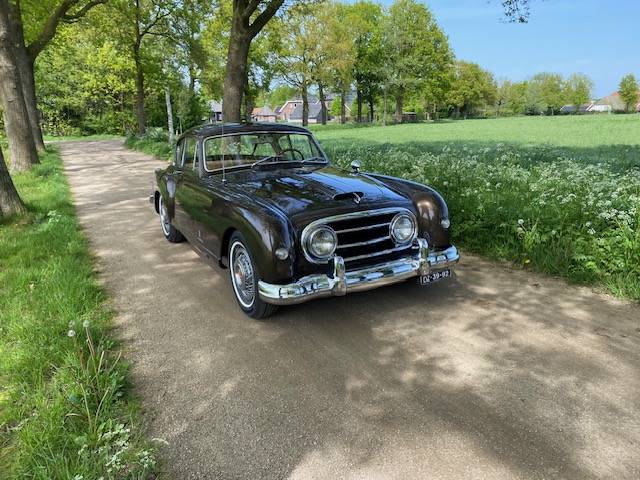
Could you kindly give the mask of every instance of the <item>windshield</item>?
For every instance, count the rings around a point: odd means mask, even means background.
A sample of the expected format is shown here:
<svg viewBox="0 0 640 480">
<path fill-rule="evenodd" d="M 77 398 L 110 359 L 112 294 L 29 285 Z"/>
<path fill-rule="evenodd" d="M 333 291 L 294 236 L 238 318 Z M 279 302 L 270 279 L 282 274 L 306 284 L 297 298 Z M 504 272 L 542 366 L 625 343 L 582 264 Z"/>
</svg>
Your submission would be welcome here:
<svg viewBox="0 0 640 480">
<path fill-rule="evenodd" d="M 208 172 L 212 172 L 228 168 L 250 166 L 272 162 L 299 162 L 310 160 L 327 161 L 311 136 L 306 134 L 281 132 L 252 132 L 228 135 L 210 138 L 206 140 L 204 146 L 205 168 Z"/>
</svg>

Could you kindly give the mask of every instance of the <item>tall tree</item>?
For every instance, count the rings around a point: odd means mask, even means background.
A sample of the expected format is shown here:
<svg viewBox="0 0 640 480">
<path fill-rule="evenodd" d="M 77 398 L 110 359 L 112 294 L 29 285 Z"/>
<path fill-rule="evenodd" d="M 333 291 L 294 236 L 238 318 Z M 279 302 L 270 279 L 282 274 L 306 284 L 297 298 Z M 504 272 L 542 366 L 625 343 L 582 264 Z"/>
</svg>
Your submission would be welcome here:
<svg viewBox="0 0 640 480">
<path fill-rule="evenodd" d="M 424 5 L 413 0 L 396 0 L 390 8 L 385 23 L 385 32 L 386 84 L 396 99 L 395 120 L 401 123 L 405 96 L 408 90 L 417 90 L 423 87 L 430 76 L 451 64 L 451 55 L 447 38 L 437 24 L 430 10 Z"/>
<path fill-rule="evenodd" d="M 312 80 L 311 71 L 312 52 L 318 42 L 310 30 L 316 22 L 318 11 L 309 5 L 300 4 L 290 8 L 284 18 L 282 29 L 282 53 L 277 61 L 278 67 L 278 75 L 289 85 L 293 87 L 300 93 L 302 100 L 302 126 L 308 125 L 309 111 L 309 88 Z"/>
<path fill-rule="evenodd" d="M 457 61 L 455 79 L 449 94 L 449 102 L 455 108 L 457 117 L 462 114 L 464 118 L 475 115 L 479 108 L 494 104 L 496 99 L 497 91 L 496 83 L 491 73 L 482 69 L 479 65 L 469 62 Z"/>
<path fill-rule="evenodd" d="M 564 97 L 568 104 L 574 105 L 576 109 L 575 112 L 579 113 L 582 106 L 590 101 L 593 88 L 593 81 L 587 76 L 580 73 L 575 73 L 568 78 L 564 85 Z"/>
<path fill-rule="evenodd" d="M 553 115 L 558 112 L 565 103 L 565 99 L 563 93 L 563 83 L 562 76 L 554 73 L 543 72 L 537 74 L 532 77 L 529 83 L 529 88 L 537 91 L 543 108 L 540 113 L 547 113 Z"/>
<path fill-rule="evenodd" d="M 0 219 L 6 217 L 24 212 L 25 208 L 13 183 L 8 171 L 1 148 L 0 149 Z"/>
<path fill-rule="evenodd" d="M 223 116 L 225 121 L 240 122 L 243 96 L 248 79 L 247 63 L 251 44 L 254 39 L 274 16 L 283 4 L 285 0 L 233 0 L 233 6 L 225 75 L 224 81 Z"/>
<path fill-rule="evenodd" d="M 135 67 L 135 80 L 136 92 L 135 107 L 138 135 L 145 134 L 146 128 L 145 95 L 145 58 L 144 51 L 146 40 L 150 37 L 169 37 L 169 24 L 168 19 L 173 12 L 175 7 L 174 2 L 170 0 L 119 0 L 111 3 L 119 14 L 121 33 L 130 47 Z"/>
<path fill-rule="evenodd" d="M 37 149 L 43 150 L 44 146 L 37 103 L 36 89 L 34 73 L 34 66 L 37 58 L 40 54 L 55 37 L 60 23 L 71 23 L 76 22 L 87 14 L 92 9 L 108 0 L 23 0 L 3 0 L 8 3 L 11 23 L 10 36 L 17 63 L 24 100 L 30 125 L 30 131 Z M 23 22 L 23 5 L 29 13 L 30 23 L 26 25 Z"/>
<path fill-rule="evenodd" d="M 17 170 L 26 170 L 39 161 L 31 129 L 23 92 L 21 87 L 19 70 L 10 39 L 9 7 L 7 0 L 0 0 L 0 97 L 2 101 L 4 121 L 11 154 L 12 167 Z"/>
<path fill-rule="evenodd" d="M 352 5 L 351 9 L 353 21 L 352 28 L 355 34 L 355 58 L 353 75 L 356 89 L 356 121 L 361 123 L 363 102 L 368 102 L 369 121 L 373 121 L 375 100 L 381 91 L 381 84 L 384 77 L 383 66 L 383 32 L 382 28 L 383 12 L 380 5 L 366 0 L 360 0 Z"/>
<path fill-rule="evenodd" d="M 637 104 L 638 104 L 640 92 L 638 83 L 635 76 L 632 74 L 628 74 L 622 78 L 619 87 L 619 93 L 622 100 L 624 102 L 626 111 L 629 112 L 633 107 L 634 111 Z"/>
</svg>

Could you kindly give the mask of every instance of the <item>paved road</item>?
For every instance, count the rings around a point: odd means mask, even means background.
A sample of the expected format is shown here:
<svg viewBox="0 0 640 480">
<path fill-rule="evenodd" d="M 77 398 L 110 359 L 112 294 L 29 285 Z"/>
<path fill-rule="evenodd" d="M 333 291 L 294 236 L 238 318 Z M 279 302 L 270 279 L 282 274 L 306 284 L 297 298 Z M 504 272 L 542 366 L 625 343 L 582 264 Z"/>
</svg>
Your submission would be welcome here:
<svg viewBox="0 0 640 480">
<path fill-rule="evenodd" d="M 167 468 L 176 479 L 198 478 L 387 479 L 427 478 L 432 479 L 640 479 L 640 308 L 550 278 L 512 270 L 465 255 L 455 280 L 426 288 L 404 285 L 286 308 L 269 322 L 257 322 L 244 317 L 236 306 L 226 274 L 209 269 L 185 244 L 173 245 L 162 239 L 158 220 L 147 201 L 154 167 L 162 165 L 144 155 L 128 151 L 117 141 L 66 143 L 61 148 L 81 221 L 97 254 L 100 273 L 114 298 L 119 334 L 125 341 L 134 365 L 134 382 L 146 408 L 150 435 L 169 441 L 163 452 Z"/>
</svg>

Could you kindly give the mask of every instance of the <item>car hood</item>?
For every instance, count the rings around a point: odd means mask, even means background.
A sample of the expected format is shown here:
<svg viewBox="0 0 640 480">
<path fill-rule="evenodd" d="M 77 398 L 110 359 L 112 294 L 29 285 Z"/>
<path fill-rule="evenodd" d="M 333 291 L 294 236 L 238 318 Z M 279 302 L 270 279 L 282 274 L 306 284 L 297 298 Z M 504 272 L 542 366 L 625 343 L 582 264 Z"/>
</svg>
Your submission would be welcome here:
<svg viewBox="0 0 640 480">
<path fill-rule="evenodd" d="M 347 211 L 367 210 L 381 206 L 408 206 L 412 204 L 408 198 L 391 189 L 380 181 L 363 175 L 349 173 L 330 166 L 319 168 L 315 167 L 291 168 L 263 171 L 245 171 L 235 172 L 227 176 L 228 184 L 245 194 L 272 204 L 291 218 L 304 216 L 308 220 Z"/>
</svg>

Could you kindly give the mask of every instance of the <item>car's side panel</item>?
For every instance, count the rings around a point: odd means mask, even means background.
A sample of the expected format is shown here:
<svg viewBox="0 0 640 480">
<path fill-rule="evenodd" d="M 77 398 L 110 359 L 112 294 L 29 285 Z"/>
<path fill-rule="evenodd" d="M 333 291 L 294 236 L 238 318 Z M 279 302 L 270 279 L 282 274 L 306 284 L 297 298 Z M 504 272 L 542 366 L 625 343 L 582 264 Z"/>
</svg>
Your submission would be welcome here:
<svg viewBox="0 0 640 480">
<path fill-rule="evenodd" d="M 288 220 L 279 213 L 250 197 L 219 181 L 209 183 L 209 189 L 211 201 L 205 221 L 200 224 L 206 229 L 207 248 L 221 258 L 227 255 L 223 240 L 225 233 L 232 229 L 237 230 L 244 236 L 253 255 L 262 279 L 271 282 L 280 282 L 293 278 L 294 273 L 293 268 L 295 260 L 295 240 L 293 228 Z M 275 252 L 279 248 L 286 248 L 290 255 L 286 260 L 281 260 L 276 257 Z"/>
<path fill-rule="evenodd" d="M 411 199 L 418 213 L 418 217 L 420 232 L 427 234 L 430 245 L 436 247 L 446 247 L 451 245 L 450 232 L 448 228 L 443 228 L 441 224 L 442 220 L 449 218 L 448 208 L 442 196 L 434 189 L 418 183 L 394 177 L 377 174 L 367 174 L 367 175 L 380 181 L 389 187 Z"/>
</svg>

